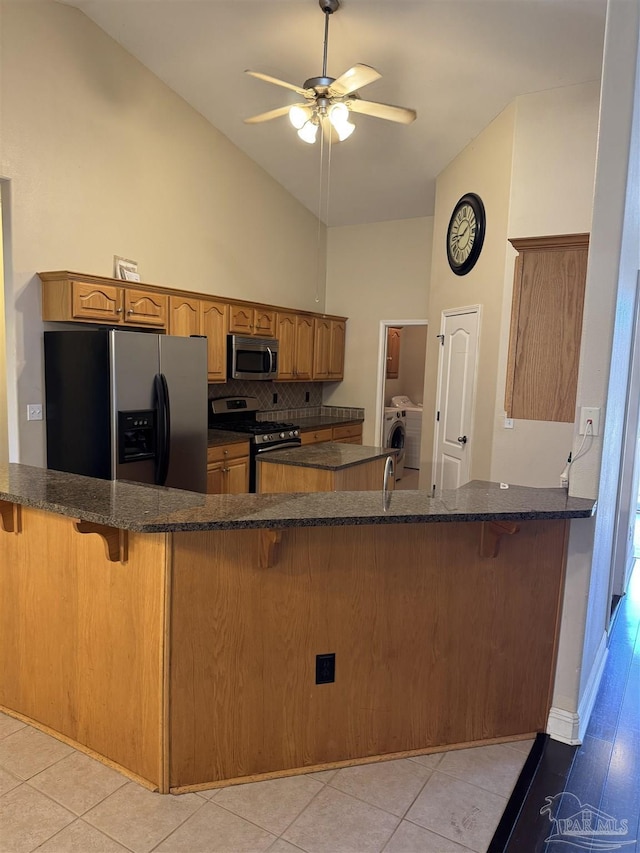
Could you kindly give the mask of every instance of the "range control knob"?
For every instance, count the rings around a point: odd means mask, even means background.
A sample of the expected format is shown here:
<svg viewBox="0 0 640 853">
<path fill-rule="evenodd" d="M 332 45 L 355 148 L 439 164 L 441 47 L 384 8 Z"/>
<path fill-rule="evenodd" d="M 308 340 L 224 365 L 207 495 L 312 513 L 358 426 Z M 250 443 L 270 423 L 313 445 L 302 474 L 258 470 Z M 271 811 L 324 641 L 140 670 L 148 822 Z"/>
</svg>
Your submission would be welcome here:
<svg viewBox="0 0 640 853">
<path fill-rule="evenodd" d="M 287 435 L 283 432 L 282 431 L 279 435 L 280 440 L 281 439 L 284 439 L 286 436 Z"/>
</svg>

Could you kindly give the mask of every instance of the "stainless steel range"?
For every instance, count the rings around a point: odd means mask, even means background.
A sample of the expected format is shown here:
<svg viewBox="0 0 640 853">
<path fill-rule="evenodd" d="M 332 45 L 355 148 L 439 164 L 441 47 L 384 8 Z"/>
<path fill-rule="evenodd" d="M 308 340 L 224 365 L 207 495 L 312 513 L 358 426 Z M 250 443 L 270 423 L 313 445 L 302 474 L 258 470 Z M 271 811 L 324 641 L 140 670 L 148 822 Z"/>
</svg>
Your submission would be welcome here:
<svg viewBox="0 0 640 853">
<path fill-rule="evenodd" d="M 258 400 L 254 397 L 221 397 L 209 401 L 209 429 L 221 429 L 250 435 L 250 472 L 249 491 L 256 492 L 256 461 L 260 454 L 273 450 L 302 445 L 298 426 L 290 423 L 257 420 Z"/>
</svg>

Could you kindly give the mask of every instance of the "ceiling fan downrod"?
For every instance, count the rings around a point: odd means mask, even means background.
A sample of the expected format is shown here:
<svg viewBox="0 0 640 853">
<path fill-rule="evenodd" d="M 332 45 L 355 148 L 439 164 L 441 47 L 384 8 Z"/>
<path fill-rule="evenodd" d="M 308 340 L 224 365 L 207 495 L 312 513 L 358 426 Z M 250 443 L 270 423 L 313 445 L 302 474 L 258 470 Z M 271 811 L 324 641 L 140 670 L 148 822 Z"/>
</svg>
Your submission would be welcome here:
<svg viewBox="0 0 640 853">
<path fill-rule="evenodd" d="M 340 7 L 340 0 L 319 0 L 319 4 L 325 16 L 324 39 L 322 77 L 327 79 L 327 72 L 326 74 L 327 64 L 328 38 L 329 22 L 329 17 Z"/>
</svg>

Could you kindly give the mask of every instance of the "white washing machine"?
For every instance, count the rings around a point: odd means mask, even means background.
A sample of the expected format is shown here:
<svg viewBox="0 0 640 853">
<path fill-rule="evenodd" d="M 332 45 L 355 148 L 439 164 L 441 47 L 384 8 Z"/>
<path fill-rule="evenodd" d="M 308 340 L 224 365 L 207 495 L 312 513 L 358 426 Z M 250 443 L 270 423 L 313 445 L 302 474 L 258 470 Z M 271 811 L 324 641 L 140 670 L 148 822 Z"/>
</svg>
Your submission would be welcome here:
<svg viewBox="0 0 640 853">
<path fill-rule="evenodd" d="M 402 395 L 392 397 L 391 401 L 392 405 L 397 407 L 405 412 L 406 420 L 405 426 L 406 430 L 405 453 L 405 457 L 404 464 L 406 468 L 420 469 L 420 462 L 421 440 L 423 409 L 422 404 L 415 404 L 409 397 Z"/>
<path fill-rule="evenodd" d="M 386 407 L 384 411 L 383 432 L 383 447 L 396 449 L 399 452 L 396 454 L 395 477 L 396 481 L 401 479 L 404 471 L 405 455 L 406 431 L 406 419 L 404 410 L 393 407 Z"/>
</svg>

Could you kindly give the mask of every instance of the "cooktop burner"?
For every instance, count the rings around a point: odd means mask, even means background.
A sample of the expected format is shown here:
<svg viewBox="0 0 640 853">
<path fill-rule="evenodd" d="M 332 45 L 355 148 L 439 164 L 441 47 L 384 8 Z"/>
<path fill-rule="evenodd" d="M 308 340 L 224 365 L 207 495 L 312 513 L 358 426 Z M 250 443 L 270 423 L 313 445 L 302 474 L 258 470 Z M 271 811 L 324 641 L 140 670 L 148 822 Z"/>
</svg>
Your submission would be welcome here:
<svg viewBox="0 0 640 853">
<path fill-rule="evenodd" d="M 211 422 L 209 428 L 219 429 L 223 429 L 231 431 L 248 433 L 254 435 L 259 435 L 269 433 L 298 430 L 297 425 L 289 423 L 268 421 L 229 420 L 231 421 Z"/>
</svg>

